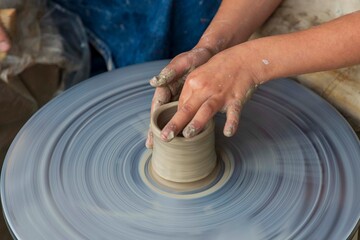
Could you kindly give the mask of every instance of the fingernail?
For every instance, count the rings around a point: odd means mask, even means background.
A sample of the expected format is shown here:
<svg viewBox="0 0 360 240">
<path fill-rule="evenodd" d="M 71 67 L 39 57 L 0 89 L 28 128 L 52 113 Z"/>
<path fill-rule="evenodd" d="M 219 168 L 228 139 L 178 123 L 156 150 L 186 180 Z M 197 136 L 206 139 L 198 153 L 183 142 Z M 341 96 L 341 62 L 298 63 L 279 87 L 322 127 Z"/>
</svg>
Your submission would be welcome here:
<svg viewBox="0 0 360 240">
<path fill-rule="evenodd" d="M 170 141 L 175 137 L 174 132 L 175 131 L 171 131 L 167 133 L 162 133 L 161 136 L 162 140 L 168 142 Z"/>
<path fill-rule="evenodd" d="M 196 130 L 193 124 L 189 124 L 183 131 L 183 136 L 186 138 L 190 138 L 196 135 Z"/>
<path fill-rule="evenodd" d="M 171 122 L 169 122 L 162 130 L 160 136 L 163 141 L 168 142 L 172 140 L 175 136 L 175 132 L 177 132 L 177 126 Z"/>
<path fill-rule="evenodd" d="M 1 41 L 0 44 L 0 51 L 5 52 L 9 50 L 10 46 L 7 42 L 3 41 Z"/>
<path fill-rule="evenodd" d="M 151 86 L 156 87 L 160 85 L 162 80 L 160 78 L 160 74 L 159 76 L 155 76 L 150 80 L 150 84 Z"/>
<path fill-rule="evenodd" d="M 154 87 L 162 86 L 163 85 L 174 78 L 175 76 L 175 71 L 171 69 L 165 68 L 160 72 L 160 74 L 159 75 L 154 77 L 150 80 L 150 84 Z"/>
<path fill-rule="evenodd" d="M 234 128 L 233 126 L 230 126 L 225 129 L 224 130 L 224 134 L 226 137 L 230 137 L 233 136 Z"/>
</svg>

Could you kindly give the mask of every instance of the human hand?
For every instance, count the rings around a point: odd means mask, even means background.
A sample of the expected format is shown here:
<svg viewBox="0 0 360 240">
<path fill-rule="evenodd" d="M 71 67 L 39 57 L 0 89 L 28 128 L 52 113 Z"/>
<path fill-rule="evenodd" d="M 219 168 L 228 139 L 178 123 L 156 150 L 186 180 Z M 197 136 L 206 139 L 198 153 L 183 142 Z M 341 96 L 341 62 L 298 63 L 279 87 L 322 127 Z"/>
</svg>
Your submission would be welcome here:
<svg viewBox="0 0 360 240">
<path fill-rule="evenodd" d="M 263 80 L 262 71 L 263 64 L 257 64 L 253 61 L 259 62 L 253 52 L 245 51 L 241 48 L 231 48 L 221 52 L 213 57 L 206 63 L 190 73 L 186 80 L 179 99 L 178 111 L 162 130 L 161 135 L 162 140 L 166 141 L 170 141 L 183 129 L 182 133 L 185 138 L 189 138 L 194 136 L 200 132 L 211 118 L 219 111 L 226 112 L 227 119 L 223 131 L 224 135 L 230 137 L 236 132 L 239 122 L 240 112 L 244 104 L 250 97 L 252 93 Z"/>
<path fill-rule="evenodd" d="M 1 23 L 0 21 L 0 52 L 6 52 L 10 49 L 11 45 L 10 46 L 10 41 L 7 34 L 5 29 Z"/>
<path fill-rule="evenodd" d="M 152 101 L 151 110 L 151 117 L 153 112 L 162 105 L 168 103 L 168 102 L 177 100 L 179 96 L 187 75 L 197 67 L 205 63 L 213 56 L 213 52 L 209 49 L 200 47 L 199 48 L 195 47 L 195 48 L 187 52 L 178 55 L 161 71 L 159 75 L 154 77 L 150 80 L 150 84 L 156 88 Z M 150 128 L 146 142 L 146 148 L 152 148 L 153 144 L 153 138 L 152 133 Z"/>
</svg>

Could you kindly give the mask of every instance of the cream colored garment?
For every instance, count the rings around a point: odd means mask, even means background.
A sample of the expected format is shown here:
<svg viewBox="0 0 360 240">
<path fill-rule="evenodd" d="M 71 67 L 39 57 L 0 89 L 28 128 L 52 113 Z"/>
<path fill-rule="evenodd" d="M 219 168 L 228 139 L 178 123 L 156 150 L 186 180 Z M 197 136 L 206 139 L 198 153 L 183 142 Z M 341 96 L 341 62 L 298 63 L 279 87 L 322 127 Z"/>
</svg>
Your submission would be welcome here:
<svg viewBox="0 0 360 240">
<path fill-rule="evenodd" d="M 255 37 L 260 37 L 293 32 L 306 29 L 311 27 L 331 20 L 346 14 L 360 10 L 360 0 L 300 0 L 285 0 L 276 11 L 273 15 L 263 26 L 258 32 Z M 353 124 L 360 129 L 360 66 L 351 67 L 337 70 L 301 75 L 296 78 L 303 84 L 314 90 L 338 108 L 345 116 L 349 117 Z"/>
</svg>

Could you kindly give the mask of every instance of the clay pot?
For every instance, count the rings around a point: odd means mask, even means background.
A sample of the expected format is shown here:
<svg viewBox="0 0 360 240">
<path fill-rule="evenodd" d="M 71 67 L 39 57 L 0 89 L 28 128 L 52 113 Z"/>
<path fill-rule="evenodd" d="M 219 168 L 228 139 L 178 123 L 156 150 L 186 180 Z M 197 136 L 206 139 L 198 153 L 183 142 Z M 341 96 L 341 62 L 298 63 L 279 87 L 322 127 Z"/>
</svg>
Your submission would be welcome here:
<svg viewBox="0 0 360 240">
<path fill-rule="evenodd" d="M 212 120 L 208 123 L 203 131 L 193 138 L 185 138 L 182 136 L 177 136 L 170 142 L 165 142 L 161 140 L 160 135 L 161 130 L 176 112 L 178 104 L 178 102 L 173 102 L 162 106 L 154 112 L 151 121 L 151 127 L 153 134 L 153 149 L 151 163 L 153 171 L 163 179 L 175 182 L 184 183 L 194 182 L 202 179 L 209 175 L 212 172 L 216 165 L 215 139 L 214 128 L 214 121 Z"/>
</svg>

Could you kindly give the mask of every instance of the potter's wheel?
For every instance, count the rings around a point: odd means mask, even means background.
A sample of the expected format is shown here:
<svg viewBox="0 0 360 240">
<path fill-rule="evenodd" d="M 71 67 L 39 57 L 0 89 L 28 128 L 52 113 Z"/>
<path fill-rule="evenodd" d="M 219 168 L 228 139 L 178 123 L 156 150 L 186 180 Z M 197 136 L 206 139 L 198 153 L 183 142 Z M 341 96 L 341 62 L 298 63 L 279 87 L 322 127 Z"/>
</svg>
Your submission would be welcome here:
<svg viewBox="0 0 360 240">
<path fill-rule="evenodd" d="M 98 76 L 71 89 L 54 100 L 38 112 L 19 133 L 8 152 L 2 172 L 1 193 L 3 207 L 9 226 L 17 239 L 344 239 L 349 236 L 359 220 L 360 212 L 360 149 L 358 140 L 344 119 L 326 102 L 293 81 L 287 80 L 277 80 L 260 87 L 243 111 L 240 128 L 236 136 L 229 138 L 222 136 L 223 114 L 216 117 L 217 147 L 226 160 L 223 167 L 231 166 L 231 174 L 217 190 L 205 192 L 170 192 L 148 182 L 148 176 L 143 175 L 143 166 L 149 153 L 144 146 L 149 120 L 149 111 L 153 90 L 147 81 L 159 72 L 166 62 L 161 61 L 126 68 Z"/>
</svg>

